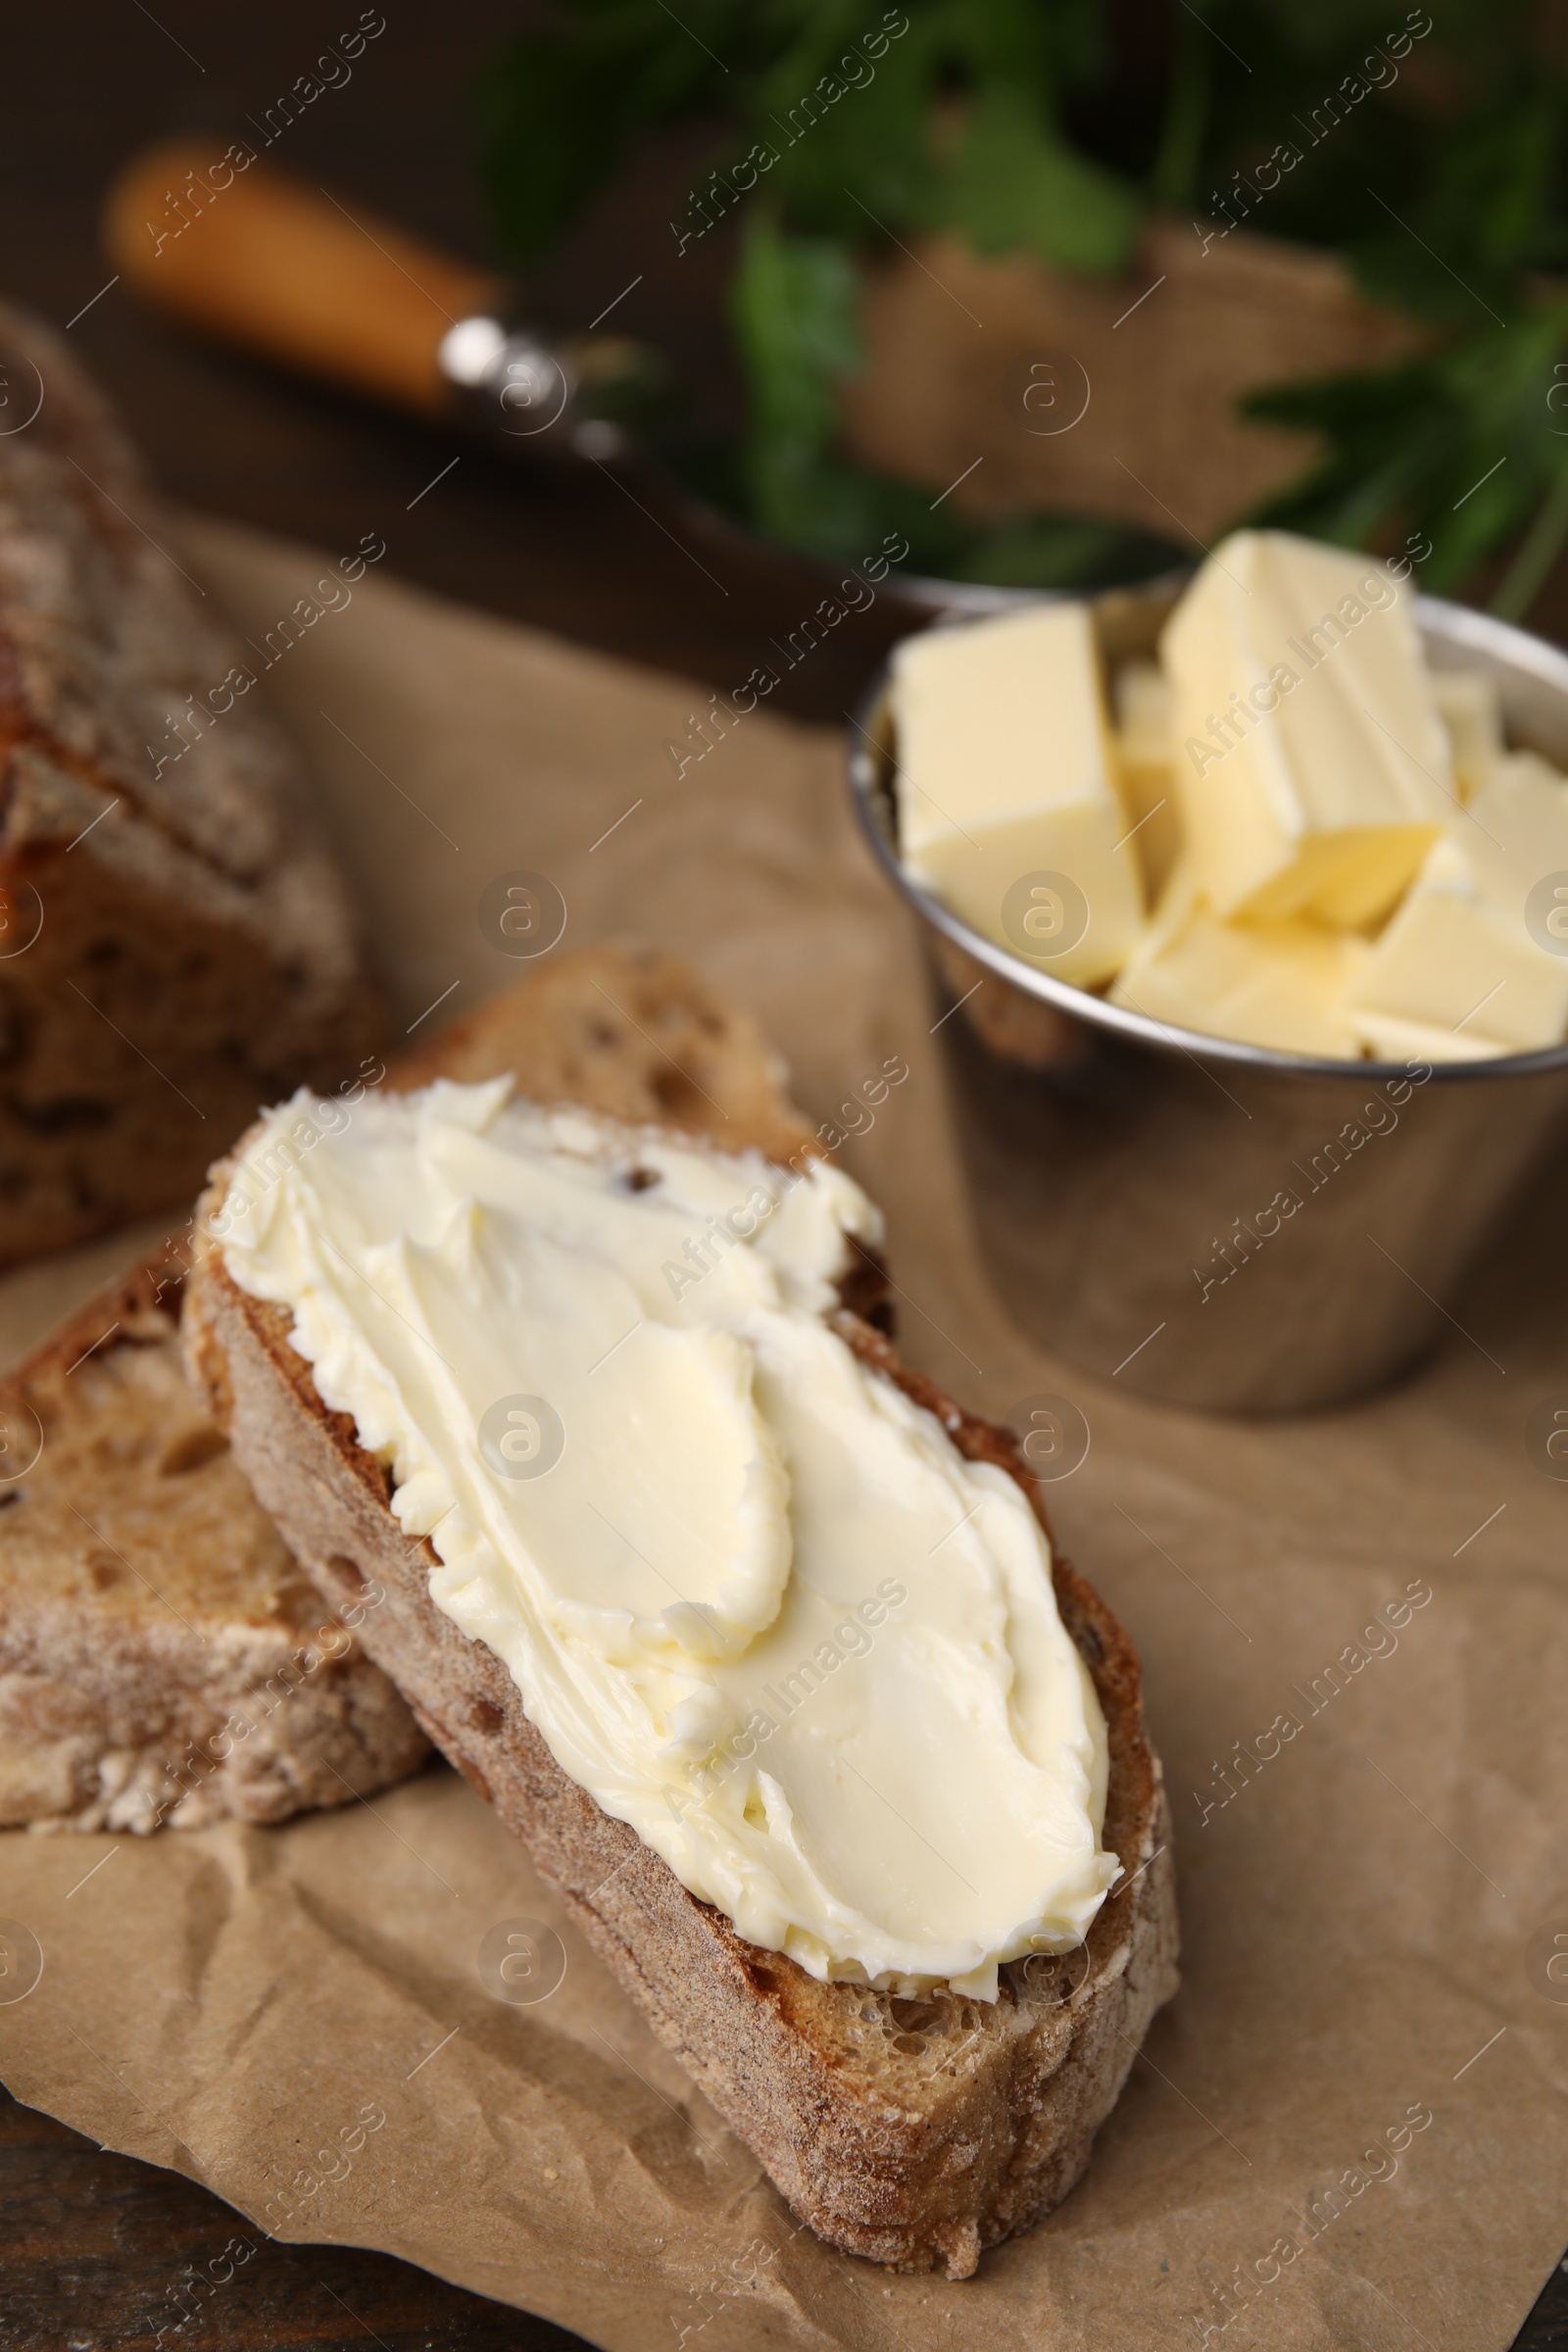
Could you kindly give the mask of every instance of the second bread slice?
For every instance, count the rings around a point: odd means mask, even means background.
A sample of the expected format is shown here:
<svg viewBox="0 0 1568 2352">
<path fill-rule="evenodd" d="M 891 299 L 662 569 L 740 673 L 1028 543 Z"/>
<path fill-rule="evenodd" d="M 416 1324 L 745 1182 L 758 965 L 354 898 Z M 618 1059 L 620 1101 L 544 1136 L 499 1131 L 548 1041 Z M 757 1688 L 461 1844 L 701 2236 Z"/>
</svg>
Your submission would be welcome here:
<svg viewBox="0 0 1568 2352">
<path fill-rule="evenodd" d="M 0 1825 L 90 1831 L 200 1827 L 226 1816 L 263 1824 L 371 1793 L 418 1768 L 429 1748 L 404 1700 L 365 1650 L 357 1631 L 385 1596 L 368 1588 L 326 1608 L 255 1496 L 183 1369 L 178 1335 L 179 1281 L 150 1267 L 118 1280 L 68 1320 L 0 1390 Z"/>
</svg>

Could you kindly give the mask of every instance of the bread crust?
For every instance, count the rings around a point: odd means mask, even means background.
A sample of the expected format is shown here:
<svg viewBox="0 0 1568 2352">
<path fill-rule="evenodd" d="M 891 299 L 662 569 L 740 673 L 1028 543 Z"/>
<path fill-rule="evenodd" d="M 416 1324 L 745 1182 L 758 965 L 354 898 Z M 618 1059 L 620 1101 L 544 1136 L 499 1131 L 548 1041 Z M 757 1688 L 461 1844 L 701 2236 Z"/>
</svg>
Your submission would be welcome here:
<svg viewBox="0 0 1568 2352">
<path fill-rule="evenodd" d="M 184 1372 L 178 1342 L 179 1271 L 148 1264 L 114 1282 L 64 1322 L 0 1391 L 0 1826 L 86 1830 L 198 1827 L 226 1815 L 262 1823 L 373 1792 L 418 1768 L 429 1748 L 405 1703 L 351 1630 L 370 1609 L 335 1623 L 249 1490 Z"/>
<path fill-rule="evenodd" d="M 405 1536 L 391 1511 L 389 1473 L 358 1444 L 353 1419 L 327 1408 L 291 1342 L 289 1314 L 239 1290 L 212 1240 L 199 1243 L 184 1323 L 187 1353 L 262 1499 L 325 1595 L 339 1600 L 372 1579 L 389 1593 L 365 1638 L 437 1745 L 518 1837 L 600 1956 L 805 2221 L 834 2245 L 901 2270 L 971 2275 L 982 2249 L 1030 2225 L 1075 2186 L 1152 2015 L 1176 1988 L 1177 1925 L 1169 1825 L 1158 1763 L 1144 1732 L 1138 1660 L 1126 1635 L 1090 1586 L 1061 1558 L 1053 1567 L 1058 1607 L 1094 1681 L 1107 1723 L 1110 1773 L 1103 1839 L 1124 1873 L 1078 1953 L 1006 1966 L 995 2005 L 966 2000 L 944 1986 L 917 2003 L 813 1979 L 787 1957 L 744 1942 L 721 1913 L 692 1897 L 662 1859 L 565 1775 L 523 1713 L 520 1694 L 501 1659 L 459 1630 L 428 1595 L 434 1549 Z M 854 1351 L 938 1418 L 966 1458 L 998 1464 L 1020 1482 L 1049 1536 L 1040 1491 L 1009 1433 L 969 1415 L 921 1376 L 903 1368 L 886 1339 L 844 1309 L 834 1323 Z M 230 1162 L 220 1165 L 197 1221 L 203 1234 L 220 1203 Z"/>
<path fill-rule="evenodd" d="M 617 944 L 552 956 L 531 977 L 396 1058 L 388 1083 L 404 1092 L 441 1078 L 471 1083 L 507 1073 L 529 1099 L 584 1105 L 632 1124 L 651 1123 L 705 1137 L 723 1151 L 758 1150 L 776 1163 L 818 1151 L 810 1130 L 787 1101 L 785 1066 L 748 1013 L 719 1000 L 680 956 Z"/>
</svg>

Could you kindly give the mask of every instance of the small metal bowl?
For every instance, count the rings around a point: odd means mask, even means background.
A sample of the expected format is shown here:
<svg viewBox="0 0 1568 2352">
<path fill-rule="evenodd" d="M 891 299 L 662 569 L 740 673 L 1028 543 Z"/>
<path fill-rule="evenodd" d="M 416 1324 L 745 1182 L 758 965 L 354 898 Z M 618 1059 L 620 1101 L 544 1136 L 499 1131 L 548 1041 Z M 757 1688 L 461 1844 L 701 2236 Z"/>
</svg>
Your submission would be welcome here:
<svg viewBox="0 0 1568 2352">
<path fill-rule="evenodd" d="M 1448 1333 L 1465 1278 L 1510 1198 L 1542 1159 L 1568 1112 L 1568 1044 L 1534 1054 L 1431 1065 L 1310 1059 L 1166 1026 L 1053 977 L 972 929 L 906 877 L 897 853 L 890 676 L 885 668 L 862 701 L 849 761 L 853 801 L 877 858 L 919 919 L 943 1017 L 940 1027 L 982 1252 L 1004 1302 L 1029 1336 L 1098 1374 L 1171 1402 L 1217 1411 L 1289 1411 L 1337 1403 L 1386 1384 Z M 1460 606 L 1418 598 L 1415 614 L 1433 666 L 1481 668 L 1497 678 L 1508 736 L 1568 770 L 1568 656 L 1524 632 Z M 1096 629 L 1108 667 L 1151 655 L 1176 592 L 1164 584 L 1093 599 Z"/>
</svg>

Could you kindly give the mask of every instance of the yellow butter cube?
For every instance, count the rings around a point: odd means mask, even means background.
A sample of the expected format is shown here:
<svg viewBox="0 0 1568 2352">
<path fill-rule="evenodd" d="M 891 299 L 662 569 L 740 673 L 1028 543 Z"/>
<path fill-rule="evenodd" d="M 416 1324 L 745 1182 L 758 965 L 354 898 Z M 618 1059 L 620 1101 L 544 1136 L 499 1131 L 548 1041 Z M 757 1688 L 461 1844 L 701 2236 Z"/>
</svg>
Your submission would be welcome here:
<svg viewBox="0 0 1568 2352">
<path fill-rule="evenodd" d="M 1409 592 L 1373 560 L 1276 532 L 1241 531 L 1226 539 L 1202 567 L 1165 625 L 1160 653 L 1172 685 L 1184 840 L 1200 892 L 1218 915 L 1267 921 L 1303 913 L 1345 928 L 1369 924 L 1394 906 L 1455 805 L 1451 756 L 1423 659 Z"/>
<path fill-rule="evenodd" d="M 1495 680 L 1483 670 L 1457 669 L 1433 672 L 1434 697 L 1448 740 L 1456 788 L 1460 799 L 1468 801 L 1504 750 L 1499 693 Z"/>
<path fill-rule="evenodd" d="M 1132 662 L 1118 671 L 1113 687 L 1121 793 L 1150 899 L 1158 898 L 1180 852 L 1180 836 L 1172 760 L 1172 700 L 1169 682 L 1153 662 Z"/>
<path fill-rule="evenodd" d="M 1544 760 L 1531 753 L 1513 753 L 1496 760 L 1468 806 L 1429 855 L 1416 882 L 1381 936 L 1350 996 L 1348 1007 L 1360 1035 L 1381 1055 L 1391 1023 L 1421 1025 L 1426 1058 L 1471 1058 L 1478 1053 L 1528 1053 L 1559 1043 L 1568 1025 L 1568 787 Z M 1553 880 L 1561 874 L 1563 897 L 1554 897 Z"/>
<path fill-rule="evenodd" d="M 1416 1021 L 1357 1011 L 1353 1017 L 1357 1033 L 1375 1060 L 1403 1063 L 1418 1061 L 1430 1063 L 1445 1060 L 1478 1060 L 1495 1057 L 1500 1048 L 1491 1039 Z"/>
<path fill-rule="evenodd" d="M 1115 789 L 1115 765 L 1090 615 L 1083 606 L 1064 603 L 1031 608 L 977 623 L 928 631 L 900 645 L 894 661 L 893 710 L 897 733 L 896 792 L 901 855 L 907 873 L 970 925 L 1063 980 L 1091 986 L 1119 970 L 1140 929 L 1144 906 L 1135 848 L 1127 843 L 1130 821 Z"/>
<path fill-rule="evenodd" d="M 1365 940 L 1299 919 L 1264 924 L 1224 922 L 1203 903 L 1191 866 L 1180 865 L 1145 937 L 1110 992 L 1111 1001 L 1165 1024 L 1299 1054 L 1335 1058 L 1359 1058 L 1361 1043 L 1343 1011 L 1344 1000 L 1371 951 Z"/>
</svg>

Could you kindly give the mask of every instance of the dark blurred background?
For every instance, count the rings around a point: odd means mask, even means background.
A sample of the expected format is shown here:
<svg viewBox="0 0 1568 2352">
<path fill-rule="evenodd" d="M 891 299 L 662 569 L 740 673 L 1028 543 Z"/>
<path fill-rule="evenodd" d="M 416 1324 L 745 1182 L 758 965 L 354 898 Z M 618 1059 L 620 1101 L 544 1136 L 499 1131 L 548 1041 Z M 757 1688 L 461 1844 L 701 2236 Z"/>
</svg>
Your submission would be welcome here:
<svg viewBox="0 0 1568 2352">
<path fill-rule="evenodd" d="M 804 565 L 735 544 L 702 554 L 713 583 L 611 478 L 592 472 L 565 483 L 529 476 L 437 429 L 427 430 L 203 345 L 149 317 L 119 285 L 93 301 L 112 273 L 102 255 L 99 215 L 106 186 L 123 162 L 153 139 L 177 132 L 213 133 L 218 152 L 310 67 L 324 41 L 357 23 L 359 8 L 278 0 L 265 10 L 211 10 L 161 0 L 156 20 L 131 0 L 109 6 L 64 0 L 11 17 L 0 168 L 6 228 L 3 291 L 66 327 L 73 347 L 107 389 L 168 496 L 218 514 L 334 548 L 371 527 L 386 536 L 392 567 L 420 584 L 604 649 L 727 687 L 748 674 L 770 633 L 788 631 L 820 591 Z M 494 260 L 476 181 L 467 84 L 525 13 L 499 0 L 447 0 L 404 13 L 389 0 L 386 30 L 365 50 L 347 86 L 326 92 L 278 140 L 269 159 L 476 260 Z M 720 412 L 738 397 L 718 302 L 727 263 L 722 229 L 677 263 L 667 226 L 712 135 L 697 126 L 658 138 L 531 285 L 543 309 L 586 320 L 641 274 L 613 316 L 621 331 L 657 340 Z M 897 631 L 881 608 L 855 618 L 774 705 L 833 720 Z M 461 449 L 462 463 L 409 512 L 420 488 Z"/>
</svg>

